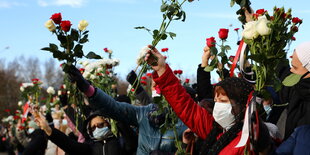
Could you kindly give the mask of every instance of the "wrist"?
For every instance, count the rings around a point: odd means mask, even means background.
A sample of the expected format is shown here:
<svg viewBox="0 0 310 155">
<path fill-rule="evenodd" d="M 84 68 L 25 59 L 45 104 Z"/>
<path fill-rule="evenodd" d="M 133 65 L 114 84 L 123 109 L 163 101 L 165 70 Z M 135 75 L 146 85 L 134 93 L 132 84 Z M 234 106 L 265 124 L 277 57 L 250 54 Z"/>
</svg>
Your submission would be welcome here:
<svg viewBox="0 0 310 155">
<path fill-rule="evenodd" d="M 201 67 L 207 67 L 208 65 L 209 58 L 208 60 L 207 58 L 207 60 L 202 62 L 201 65 Z"/>
<path fill-rule="evenodd" d="M 44 130 L 47 135 L 50 136 L 51 136 L 52 132 L 52 130 L 50 126 L 47 126 Z"/>
<path fill-rule="evenodd" d="M 164 73 L 166 70 L 166 63 L 161 67 L 157 70 L 158 77 L 159 75 L 160 77 L 163 73 L 164 75 Z"/>
</svg>

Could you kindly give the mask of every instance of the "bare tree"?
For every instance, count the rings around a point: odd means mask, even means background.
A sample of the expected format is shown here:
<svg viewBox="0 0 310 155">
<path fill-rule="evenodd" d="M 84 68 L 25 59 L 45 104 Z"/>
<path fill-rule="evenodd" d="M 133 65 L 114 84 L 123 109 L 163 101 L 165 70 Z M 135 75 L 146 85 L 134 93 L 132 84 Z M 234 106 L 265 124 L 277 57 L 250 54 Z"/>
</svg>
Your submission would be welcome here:
<svg viewBox="0 0 310 155">
<path fill-rule="evenodd" d="M 63 76 L 64 76 L 63 72 L 59 67 L 54 64 L 56 64 L 54 59 L 50 58 L 49 60 L 44 63 L 44 67 L 45 72 L 44 77 L 44 82 L 46 82 L 47 86 L 52 86 L 58 89 L 63 82 Z"/>
</svg>

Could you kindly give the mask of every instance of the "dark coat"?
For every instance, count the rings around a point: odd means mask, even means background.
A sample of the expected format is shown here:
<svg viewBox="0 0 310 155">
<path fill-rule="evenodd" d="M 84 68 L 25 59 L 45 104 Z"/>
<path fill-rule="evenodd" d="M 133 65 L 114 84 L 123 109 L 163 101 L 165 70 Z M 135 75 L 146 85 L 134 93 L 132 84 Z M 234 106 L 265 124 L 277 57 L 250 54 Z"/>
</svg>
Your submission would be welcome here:
<svg viewBox="0 0 310 155">
<path fill-rule="evenodd" d="M 278 155 L 289 154 L 302 155 L 306 155 L 310 154 L 310 142 L 309 144 L 310 138 L 310 125 L 307 125 L 303 126 L 296 128 L 292 135 L 277 148 L 274 154 L 280 154 Z"/>
<path fill-rule="evenodd" d="M 44 155 L 47 147 L 47 142 L 48 140 L 46 135 L 44 131 L 40 129 L 37 129 L 34 131 L 29 136 L 31 140 L 25 148 L 23 155 Z"/>
<path fill-rule="evenodd" d="M 71 139 L 63 133 L 57 129 L 53 128 L 52 133 L 49 137 L 49 139 L 68 154 L 77 155 L 83 155 L 87 154 L 94 155 L 119 155 L 123 154 L 119 141 L 116 137 L 112 137 L 103 141 L 90 143 L 79 143 Z M 105 152 L 102 151 L 104 150 Z"/>
</svg>

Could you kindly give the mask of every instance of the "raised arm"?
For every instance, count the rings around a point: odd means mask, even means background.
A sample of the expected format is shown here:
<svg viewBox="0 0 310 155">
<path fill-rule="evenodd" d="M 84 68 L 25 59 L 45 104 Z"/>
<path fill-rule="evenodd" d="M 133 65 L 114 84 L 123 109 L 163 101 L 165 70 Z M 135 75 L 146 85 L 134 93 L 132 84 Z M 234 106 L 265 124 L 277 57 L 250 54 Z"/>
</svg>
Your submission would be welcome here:
<svg viewBox="0 0 310 155">
<path fill-rule="evenodd" d="M 204 139 L 206 138 L 212 128 L 212 124 L 214 120 L 211 114 L 210 114 L 204 109 L 194 102 L 194 101 L 182 86 L 179 81 L 175 76 L 170 68 L 165 62 L 164 57 L 159 53 L 157 49 L 154 49 L 148 52 L 156 56 L 158 58 L 157 62 L 158 66 L 151 66 L 155 71 L 153 75 L 154 81 L 158 84 L 161 91 L 164 96 L 173 109 L 181 120 L 194 132 L 200 137 Z M 149 61 L 149 54 L 145 57 Z"/>
<path fill-rule="evenodd" d="M 198 101 L 201 101 L 202 99 L 209 98 L 209 99 L 213 97 L 213 88 L 211 84 L 211 79 L 210 72 L 208 72 L 204 71 L 205 67 L 209 66 L 208 65 L 208 62 L 210 58 L 211 54 L 210 53 L 210 49 L 207 45 L 204 49 L 202 57 L 202 63 L 198 66 L 197 73 L 197 87 Z"/>
</svg>

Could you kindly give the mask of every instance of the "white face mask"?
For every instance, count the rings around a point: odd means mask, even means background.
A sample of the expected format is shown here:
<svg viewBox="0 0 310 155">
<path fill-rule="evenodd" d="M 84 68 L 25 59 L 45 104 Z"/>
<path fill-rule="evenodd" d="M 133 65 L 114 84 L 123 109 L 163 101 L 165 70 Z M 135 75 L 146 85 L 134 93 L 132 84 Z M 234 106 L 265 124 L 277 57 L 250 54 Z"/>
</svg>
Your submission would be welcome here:
<svg viewBox="0 0 310 155">
<path fill-rule="evenodd" d="M 32 132 L 36 129 L 32 128 L 29 128 L 28 131 L 29 134 L 34 133 Z"/>
<path fill-rule="evenodd" d="M 53 120 L 54 126 L 57 126 L 57 128 L 60 124 L 60 120 L 56 119 Z"/>
<path fill-rule="evenodd" d="M 215 120 L 223 129 L 228 130 L 233 124 L 234 126 L 235 116 L 230 112 L 232 111 L 232 107 L 230 103 L 226 103 L 216 102 L 215 103 L 213 111 L 213 116 Z"/>
<path fill-rule="evenodd" d="M 66 119 L 63 119 L 62 122 L 63 125 L 67 125 L 68 124 Z"/>
</svg>

